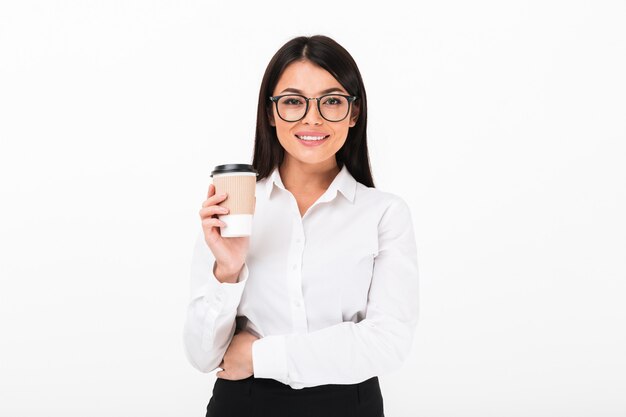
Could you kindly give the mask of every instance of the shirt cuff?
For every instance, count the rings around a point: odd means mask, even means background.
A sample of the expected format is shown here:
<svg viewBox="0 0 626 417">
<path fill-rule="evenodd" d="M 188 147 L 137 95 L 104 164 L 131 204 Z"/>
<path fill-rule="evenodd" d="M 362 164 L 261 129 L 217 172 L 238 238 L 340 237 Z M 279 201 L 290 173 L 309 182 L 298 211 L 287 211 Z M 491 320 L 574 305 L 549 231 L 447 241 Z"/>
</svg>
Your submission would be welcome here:
<svg viewBox="0 0 626 417">
<path fill-rule="evenodd" d="M 240 302 L 241 298 L 249 273 L 246 263 L 245 262 L 235 283 L 220 282 L 215 276 L 212 271 L 209 278 L 209 284 L 206 291 L 205 298 L 209 303 L 216 307 L 217 311 L 229 311 L 237 308 Z"/>
<path fill-rule="evenodd" d="M 289 383 L 287 366 L 286 343 L 285 336 L 281 335 L 271 335 L 254 341 L 252 345 L 253 369 L 254 378 L 267 378 L 276 380 L 285 384 Z"/>
</svg>

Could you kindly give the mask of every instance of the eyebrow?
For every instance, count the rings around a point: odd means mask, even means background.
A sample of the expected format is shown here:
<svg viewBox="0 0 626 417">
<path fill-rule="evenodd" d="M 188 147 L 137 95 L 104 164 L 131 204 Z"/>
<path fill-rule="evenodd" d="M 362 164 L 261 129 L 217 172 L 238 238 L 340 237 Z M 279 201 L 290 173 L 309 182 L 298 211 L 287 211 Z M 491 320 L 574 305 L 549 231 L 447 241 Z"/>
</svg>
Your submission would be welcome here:
<svg viewBox="0 0 626 417">
<path fill-rule="evenodd" d="M 337 88 L 330 88 L 319 92 L 320 95 L 322 95 L 337 91 L 344 93 L 345 93 L 341 88 L 335 87 Z M 291 92 L 301 94 L 303 94 L 303 91 L 293 88 L 286 88 L 280 93 L 278 94 L 282 94 L 286 92 Z"/>
</svg>

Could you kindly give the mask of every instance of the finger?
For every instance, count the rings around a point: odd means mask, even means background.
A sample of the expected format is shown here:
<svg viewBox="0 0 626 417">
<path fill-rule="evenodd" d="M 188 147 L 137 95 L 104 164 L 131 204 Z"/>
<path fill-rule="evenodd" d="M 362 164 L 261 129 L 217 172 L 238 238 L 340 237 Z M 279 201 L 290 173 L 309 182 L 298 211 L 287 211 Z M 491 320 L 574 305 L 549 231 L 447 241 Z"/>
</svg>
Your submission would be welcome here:
<svg viewBox="0 0 626 417">
<path fill-rule="evenodd" d="M 221 202 L 227 198 L 227 194 L 226 193 L 222 193 L 220 194 L 215 194 L 209 197 L 203 202 L 202 207 L 206 207 L 212 205 L 216 205 L 220 202 Z"/>
<path fill-rule="evenodd" d="M 219 228 L 226 227 L 226 223 L 222 221 L 217 218 L 209 217 L 202 219 L 201 223 L 203 228 L 212 228 L 214 227 Z"/>
<path fill-rule="evenodd" d="M 207 217 L 211 217 L 214 215 L 223 215 L 228 214 L 229 210 L 228 208 L 216 205 L 212 205 L 214 206 L 203 207 L 205 208 L 200 209 L 199 214 L 201 218 Z"/>
<path fill-rule="evenodd" d="M 215 192 L 215 186 L 213 184 L 209 184 L 209 185 L 208 191 L 207 198 L 210 198 Z"/>
</svg>

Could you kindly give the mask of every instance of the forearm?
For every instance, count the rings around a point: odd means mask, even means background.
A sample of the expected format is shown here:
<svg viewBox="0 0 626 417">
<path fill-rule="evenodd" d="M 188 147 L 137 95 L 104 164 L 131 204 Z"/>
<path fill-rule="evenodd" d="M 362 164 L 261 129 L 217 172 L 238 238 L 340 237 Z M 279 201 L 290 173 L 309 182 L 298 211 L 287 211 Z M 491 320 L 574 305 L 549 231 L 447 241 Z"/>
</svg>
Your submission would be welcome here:
<svg viewBox="0 0 626 417">
<path fill-rule="evenodd" d="M 217 368 L 234 334 L 236 325 L 235 320 L 237 310 L 248 276 L 248 267 L 244 264 L 234 278 L 232 282 L 228 282 L 228 277 L 222 276 L 214 263 L 212 274 L 210 269 L 202 267 L 192 272 L 193 278 L 199 282 L 204 282 L 204 284 L 195 288 L 192 293 L 194 296 L 188 306 L 186 319 L 183 334 L 184 347 L 188 360 L 194 367 L 202 372 L 210 372 Z M 225 282 L 219 281 L 226 278 Z"/>
<path fill-rule="evenodd" d="M 236 309 L 233 311 L 215 318 L 210 306 L 206 303 L 204 299 L 197 299 L 189 305 L 183 335 L 185 351 L 189 362 L 197 369 L 202 372 L 208 373 L 216 369 L 219 365 L 232 339 L 235 329 L 235 321 Z"/>
<path fill-rule="evenodd" d="M 268 336 L 253 343 L 253 357 L 254 373 L 256 377 L 276 379 L 295 388 L 299 388 L 326 384 L 352 384 L 361 382 L 371 377 L 397 370 L 407 358 L 411 348 L 417 320 L 416 314 L 413 321 L 403 322 L 389 318 L 383 319 L 366 319 L 358 323 L 345 322 L 310 333 Z"/>
</svg>

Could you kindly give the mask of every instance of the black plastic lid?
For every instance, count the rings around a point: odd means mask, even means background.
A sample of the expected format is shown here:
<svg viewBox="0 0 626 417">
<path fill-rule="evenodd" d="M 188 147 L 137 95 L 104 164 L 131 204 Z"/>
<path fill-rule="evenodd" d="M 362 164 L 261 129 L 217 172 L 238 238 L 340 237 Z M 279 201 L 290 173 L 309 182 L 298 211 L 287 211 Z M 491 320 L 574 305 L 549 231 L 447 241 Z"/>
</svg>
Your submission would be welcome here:
<svg viewBox="0 0 626 417">
<path fill-rule="evenodd" d="M 220 174 L 240 172 L 246 173 L 249 172 L 254 173 L 258 175 L 257 171 L 253 167 L 253 165 L 247 164 L 226 164 L 222 165 L 219 165 L 215 167 L 210 176 L 213 177 L 214 174 Z"/>
</svg>

